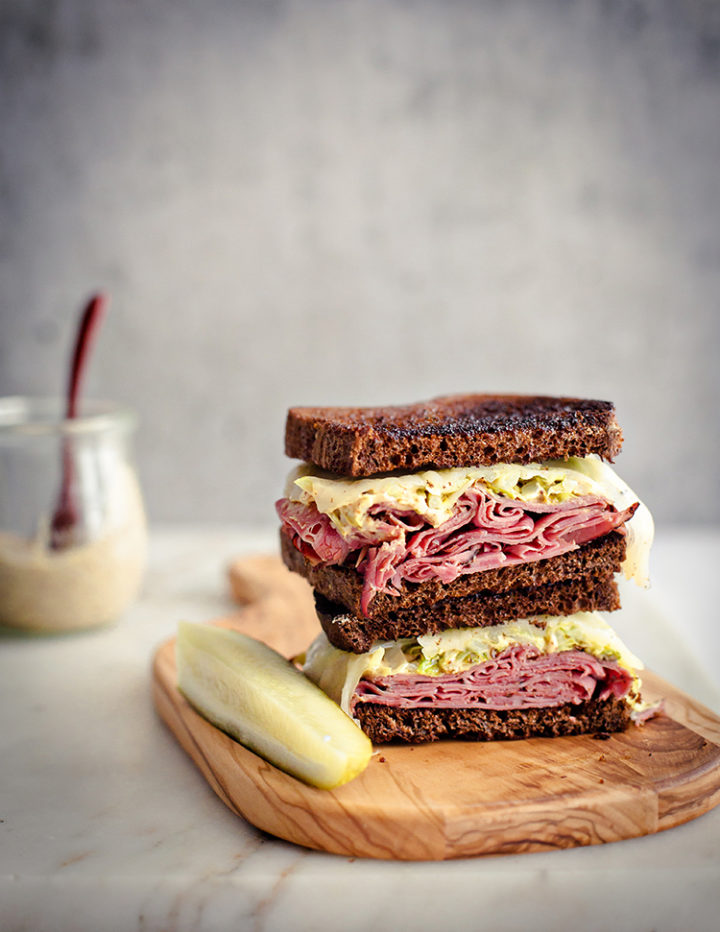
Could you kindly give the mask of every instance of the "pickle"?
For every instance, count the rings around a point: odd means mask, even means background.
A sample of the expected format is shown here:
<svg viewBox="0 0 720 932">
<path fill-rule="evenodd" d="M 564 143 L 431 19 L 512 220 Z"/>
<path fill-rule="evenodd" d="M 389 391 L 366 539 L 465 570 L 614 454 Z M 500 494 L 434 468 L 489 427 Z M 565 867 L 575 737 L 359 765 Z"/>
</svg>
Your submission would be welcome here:
<svg viewBox="0 0 720 932">
<path fill-rule="evenodd" d="M 239 632 L 213 626 L 180 622 L 176 644 L 178 687 L 190 703 L 204 718 L 275 766 L 312 786 L 327 790 L 348 782 L 364 770 L 372 753 L 372 743 L 351 718 L 285 658 L 265 644 Z"/>
</svg>

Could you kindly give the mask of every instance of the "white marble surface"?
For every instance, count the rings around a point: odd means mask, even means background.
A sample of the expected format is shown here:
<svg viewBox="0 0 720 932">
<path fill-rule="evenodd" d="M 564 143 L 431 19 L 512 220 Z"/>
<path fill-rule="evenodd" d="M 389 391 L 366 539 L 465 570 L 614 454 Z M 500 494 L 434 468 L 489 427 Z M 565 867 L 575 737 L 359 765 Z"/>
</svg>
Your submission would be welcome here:
<svg viewBox="0 0 720 932">
<path fill-rule="evenodd" d="M 180 527 L 153 533 L 150 566 L 143 598 L 114 629 L 60 638 L 4 638 L 0 642 L 0 928 L 5 932 L 83 932 L 87 930 L 252 930 L 469 929 L 698 930 L 715 929 L 720 903 L 720 807 L 687 825 L 650 837 L 603 846 L 541 854 L 417 864 L 364 861 L 306 851 L 261 834 L 226 809 L 154 714 L 150 696 L 150 660 L 154 646 L 173 633 L 177 619 L 206 620 L 232 609 L 224 588 L 224 564 L 243 552 L 274 547 L 274 533 L 252 534 L 236 530 Z M 720 531 L 661 532 L 654 555 L 655 586 L 649 593 L 627 590 L 624 617 L 614 616 L 614 624 L 656 671 L 720 712 L 719 643 L 712 575 L 720 558 Z"/>
</svg>

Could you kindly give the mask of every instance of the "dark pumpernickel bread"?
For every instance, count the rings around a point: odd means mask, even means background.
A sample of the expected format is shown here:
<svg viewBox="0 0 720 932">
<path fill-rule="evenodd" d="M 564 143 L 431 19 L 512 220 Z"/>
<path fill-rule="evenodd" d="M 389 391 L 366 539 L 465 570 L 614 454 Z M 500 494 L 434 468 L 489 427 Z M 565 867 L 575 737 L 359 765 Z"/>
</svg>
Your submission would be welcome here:
<svg viewBox="0 0 720 932">
<path fill-rule="evenodd" d="M 404 616 L 416 615 L 418 610 L 426 611 L 428 607 L 449 599 L 459 600 L 480 593 L 485 595 L 536 589 L 568 580 L 588 581 L 603 579 L 619 571 L 626 552 L 625 533 L 614 531 L 609 534 L 559 556 L 461 576 L 448 585 L 435 578 L 421 584 L 405 584 L 400 595 L 377 593 L 370 602 L 367 618 L 382 619 L 394 625 Z M 361 617 L 362 578 L 353 568 L 311 563 L 297 550 L 288 534 L 281 529 L 281 554 L 287 567 L 305 577 L 317 592 L 349 613 Z M 544 598 L 566 599 L 575 597 L 568 588 L 553 595 L 547 589 Z M 519 594 L 525 608 L 529 608 L 527 596 Z M 603 598 L 614 599 L 605 586 Z M 446 608 L 440 608 L 439 613 L 447 619 Z"/>
<path fill-rule="evenodd" d="M 328 641 L 339 649 L 356 653 L 367 652 L 375 640 L 389 640 L 435 633 L 452 628 L 483 627 L 535 615 L 566 615 L 581 611 L 615 611 L 621 607 L 615 576 L 611 573 L 603 577 L 589 576 L 565 580 L 533 588 L 520 588 L 498 593 L 482 592 L 459 598 L 449 598 L 425 606 L 400 609 L 389 618 L 366 618 L 344 612 L 343 608 L 327 601 L 321 594 L 315 593 L 317 614 Z"/>
<path fill-rule="evenodd" d="M 289 410 L 286 423 L 285 452 L 290 457 L 304 460 L 340 475 L 359 477 L 400 469 L 407 471 L 510 462 L 522 463 L 595 454 L 612 462 L 622 446 L 622 434 L 616 420 L 613 403 L 597 400 L 536 396 L 469 394 L 442 397 L 410 405 L 372 408 L 298 407 Z"/>
<path fill-rule="evenodd" d="M 374 745 L 391 742 L 421 743 L 444 739 L 481 740 L 516 739 L 535 737 L 557 737 L 565 735 L 608 733 L 626 730 L 631 721 L 630 708 L 625 700 L 612 697 L 602 701 L 592 699 L 579 704 L 568 703 L 554 707 L 512 710 L 501 710 L 410 708 L 396 708 L 370 703 L 357 703 L 353 714 Z"/>
</svg>

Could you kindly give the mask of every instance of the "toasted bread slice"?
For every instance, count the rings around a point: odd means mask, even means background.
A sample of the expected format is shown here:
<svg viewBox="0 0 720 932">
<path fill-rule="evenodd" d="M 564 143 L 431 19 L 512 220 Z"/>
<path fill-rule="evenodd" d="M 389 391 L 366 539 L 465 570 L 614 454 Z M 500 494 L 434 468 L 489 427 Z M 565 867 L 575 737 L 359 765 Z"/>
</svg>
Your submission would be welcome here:
<svg viewBox="0 0 720 932">
<path fill-rule="evenodd" d="M 609 733 L 626 730 L 631 721 L 631 708 L 625 700 L 612 697 L 604 700 L 592 699 L 579 704 L 568 703 L 555 707 L 503 710 L 454 709 L 450 708 L 398 708 L 369 703 L 357 703 L 353 714 L 373 743 L 378 744 L 394 741 L 413 743 L 429 742 L 444 738 L 475 740 L 517 739 L 532 737 L 555 737 L 565 735 Z"/>
<path fill-rule="evenodd" d="M 602 576 L 582 576 L 535 587 L 523 587 L 495 593 L 485 591 L 457 598 L 447 598 L 425 606 L 398 609 L 385 619 L 367 618 L 346 612 L 342 607 L 332 603 L 316 593 L 316 608 L 320 623 L 330 643 L 342 650 L 358 653 L 368 652 L 374 642 L 437 633 L 451 628 L 482 627 L 537 615 L 568 615 L 583 611 L 614 611 L 620 608 L 620 599 L 613 573 Z"/>
<path fill-rule="evenodd" d="M 399 469 L 407 471 L 474 465 L 492 465 L 503 462 L 525 463 L 593 454 L 611 462 L 621 449 L 622 434 L 616 420 L 612 402 L 559 397 L 473 394 L 442 397 L 410 405 L 377 408 L 297 407 L 289 410 L 286 424 L 285 451 L 288 456 L 306 461 L 331 472 L 349 477 L 362 477 Z"/>
</svg>

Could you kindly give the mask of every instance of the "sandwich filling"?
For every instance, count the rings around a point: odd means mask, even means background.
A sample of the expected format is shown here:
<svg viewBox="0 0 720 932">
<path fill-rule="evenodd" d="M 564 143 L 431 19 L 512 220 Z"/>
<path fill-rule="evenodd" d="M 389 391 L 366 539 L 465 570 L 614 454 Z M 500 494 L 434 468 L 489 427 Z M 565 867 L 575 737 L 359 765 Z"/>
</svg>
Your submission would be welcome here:
<svg viewBox="0 0 720 932">
<path fill-rule="evenodd" d="M 590 700 L 602 701 L 611 697 L 627 701 L 639 719 L 644 713 L 639 694 L 640 682 L 636 671 L 643 666 L 598 613 L 578 613 L 568 616 L 544 616 L 487 627 L 450 630 L 438 634 L 377 643 L 365 654 L 352 654 L 333 647 L 321 633 L 307 651 L 303 671 L 352 717 L 361 702 L 398 708 L 435 708 L 505 710 L 557 707 L 566 703 L 578 704 Z"/>
<path fill-rule="evenodd" d="M 557 556 L 616 530 L 629 531 L 624 573 L 644 586 L 647 582 L 647 561 L 654 528 L 649 512 L 609 466 L 594 456 L 536 464 L 503 464 L 487 467 L 467 467 L 349 480 L 303 465 L 289 477 L 285 497 L 275 504 L 279 515 L 296 548 L 311 562 L 355 567 L 363 579 L 362 611 L 366 614 L 376 592 L 397 594 L 404 583 L 417 584 L 435 577 L 447 585 L 460 575 Z"/>
</svg>

